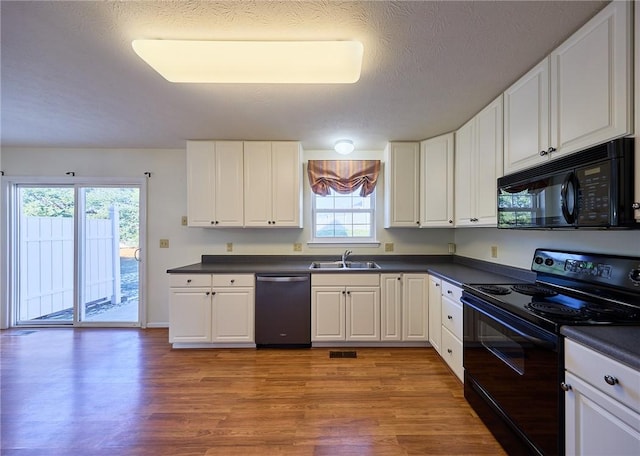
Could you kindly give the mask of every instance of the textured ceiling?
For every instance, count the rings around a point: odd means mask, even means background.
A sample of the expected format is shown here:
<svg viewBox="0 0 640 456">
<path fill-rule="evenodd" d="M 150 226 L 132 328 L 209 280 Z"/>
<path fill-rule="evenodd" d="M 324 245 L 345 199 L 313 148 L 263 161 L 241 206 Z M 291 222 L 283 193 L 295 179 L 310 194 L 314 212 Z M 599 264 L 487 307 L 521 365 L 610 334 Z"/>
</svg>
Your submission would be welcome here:
<svg viewBox="0 0 640 456">
<path fill-rule="evenodd" d="M 420 140 L 456 129 L 540 60 L 604 6 L 604 1 L 493 1 L 339 2 L 335 1 L 285 2 L 245 1 L 223 2 L 199 1 L 76 1 L 17 2 L 0 1 L 1 29 L 1 133 L 3 146 L 140 148 L 183 148 L 185 139 L 298 139 L 306 149 L 330 149 L 337 138 L 352 138 L 358 149 L 382 149 L 388 140 Z M 135 55 L 130 44 L 135 38 L 308 40 L 351 39 L 363 41 L 365 52 L 361 80 L 349 85 L 170 84 Z"/>
</svg>

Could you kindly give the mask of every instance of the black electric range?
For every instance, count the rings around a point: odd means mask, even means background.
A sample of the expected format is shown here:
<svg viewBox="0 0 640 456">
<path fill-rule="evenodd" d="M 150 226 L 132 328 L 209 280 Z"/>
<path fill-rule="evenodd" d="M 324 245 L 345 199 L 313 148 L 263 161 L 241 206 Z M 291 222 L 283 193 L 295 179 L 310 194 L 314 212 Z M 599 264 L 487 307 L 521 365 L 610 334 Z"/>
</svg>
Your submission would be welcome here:
<svg viewBox="0 0 640 456">
<path fill-rule="evenodd" d="M 530 269 L 536 273 L 535 283 L 464 284 L 462 297 L 464 322 L 463 361 L 465 372 L 465 397 L 509 454 L 530 454 L 549 455 L 564 454 L 564 398 L 561 384 L 564 379 L 564 352 L 560 326 L 567 325 L 640 325 L 640 257 L 630 257 L 537 249 Z"/>
<path fill-rule="evenodd" d="M 554 251 L 537 249 L 530 269 L 538 274 L 534 283 L 480 284 L 465 284 L 463 288 L 469 294 L 473 295 L 545 329 L 558 334 L 561 325 L 640 325 L 640 258 Z"/>
</svg>

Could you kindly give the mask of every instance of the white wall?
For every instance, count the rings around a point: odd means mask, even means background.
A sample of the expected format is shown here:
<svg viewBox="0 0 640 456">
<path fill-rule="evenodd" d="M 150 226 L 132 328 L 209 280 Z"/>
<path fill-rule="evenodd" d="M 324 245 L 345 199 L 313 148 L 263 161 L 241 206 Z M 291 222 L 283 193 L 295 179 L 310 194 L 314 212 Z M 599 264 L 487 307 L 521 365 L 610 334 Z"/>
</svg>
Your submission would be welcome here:
<svg viewBox="0 0 640 456">
<path fill-rule="evenodd" d="M 536 248 L 543 248 L 636 256 L 640 256 L 640 231 L 565 230 L 543 230 L 539 231 L 505 230 L 500 230 L 496 228 L 461 228 L 455 230 L 456 254 L 477 259 L 528 269 L 530 268 L 533 255 Z M 491 246 L 498 246 L 498 258 L 491 258 Z"/>
<path fill-rule="evenodd" d="M 147 321 L 150 326 L 160 326 L 168 323 L 168 282 L 167 269 L 199 262 L 202 254 L 226 254 L 226 242 L 234 243 L 234 254 L 264 255 L 268 254 L 311 255 L 340 254 L 345 246 L 311 247 L 307 245 L 310 234 L 310 215 L 307 208 L 304 219 L 305 229 L 214 229 L 181 227 L 181 217 L 186 214 L 185 150 L 148 150 L 132 149 L 126 150 L 98 149 L 84 150 L 3 148 L 2 167 L 9 176 L 64 176 L 67 171 L 74 171 L 76 176 L 107 177 L 142 177 L 146 171 L 153 173 L 148 182 L 147 205 Z M 407 254 L 447 254 L 447 244 L 453 241 L 453 229 L 382 229 L 382 206 L 384 182 L 380 177 L 378 192 L 378 212 L 377 229 L 380 246 L 363 248 L 349 246 L 357 254 L 384 254 L 384 243 L 394 242 L 394 253 Z M 344 159 L 344 157 L 328 151 L 305 151 L 305 158 Z M 382 151 L 353 153 L 349 159 L 377 159 L 382 157 Z M 304 206 L 309 209 L 310 195 L 305 174 Z M 170 249 L 159 249 L 160 238 L 170 239 Z M 303 252 L 293 252 L 293 242 L 303 243 Z"/>
</svg>

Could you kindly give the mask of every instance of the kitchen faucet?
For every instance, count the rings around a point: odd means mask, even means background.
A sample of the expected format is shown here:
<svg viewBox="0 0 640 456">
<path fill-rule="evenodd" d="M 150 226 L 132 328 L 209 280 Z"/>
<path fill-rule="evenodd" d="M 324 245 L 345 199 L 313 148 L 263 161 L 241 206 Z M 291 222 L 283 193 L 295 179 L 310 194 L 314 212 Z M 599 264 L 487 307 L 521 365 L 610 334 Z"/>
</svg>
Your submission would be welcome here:
<svg viewBox="0 0 640 456">
<path fill-rule="evenodd" d="M 342 261 L 343 267 L 346 267 L 346 260 L 348 257 L 348 256 L 352 254 L 352 251 L 350 250 L 345 250 L 343 254 L 342 255 Z"/>
</svg>

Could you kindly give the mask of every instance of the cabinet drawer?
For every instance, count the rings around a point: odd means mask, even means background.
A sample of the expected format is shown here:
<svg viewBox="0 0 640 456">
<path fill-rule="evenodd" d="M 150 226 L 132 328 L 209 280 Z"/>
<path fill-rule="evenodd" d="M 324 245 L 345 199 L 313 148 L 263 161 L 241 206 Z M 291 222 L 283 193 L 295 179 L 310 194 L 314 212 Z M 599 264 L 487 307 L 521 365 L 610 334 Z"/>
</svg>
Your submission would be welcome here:
<svg viewBox="0 0 640 456">
<path fill-rule="evenodd" d="M 565 368 L 590 384 L 605 394 L 621 402 L 635 411 L 640 411 L 640 372 L 639 372 L 604 355 L 569 339 L 565 339 Z M 617 382 L 610 386 L 605 379 L 607 375 Z"/>
<path fill-rule="evenodd" d="M 212 287 L 254 287 L 255 283 L 254 274 L 214 274 L 212 277 Z"/>
<path fill-rule="evenodd" d="M 211 287 L 211 274 L 170 274 L 170 287 L 179 287 L 183 288 L 196 287 Z"/>
<path fill-rule="evenodd" d="M 449 366 L 458 378 L 462 381 L 464 376 L 463 372 L 463 349 L 462 342 L 453 335 L 446 327 L 442 327 L 441 343 L 442 347 L 441 355 L 445 361 Z"/>
<path fill-rule="evenodd" d="M 380 274 L 375 273 L 367 274 L 354 274 L 350 273 L 330 274 L 319 273 L 317 274 L 312 274 L 311 281 L 312 279 L 312 286 L 380 286 Z"/>
<path fill-rule="evenodd" d="M 442 283 L 442 295 L 451 299 L 456 302 L 460 302 L 460 299 L 462 295 L 462 289 L 450 283 L 443 280 Z"/>
<path fill-rule="evenodd" d="M 442 325 L 448 329 L 455 337 L 461 340 L 462 339 L 463 319 L 463 314 L 462 307 L 456 300 L 455 302 L 451 299 L 447 297 L 442 297 L 442 311 L 441 315 Z"/>
</svg>

